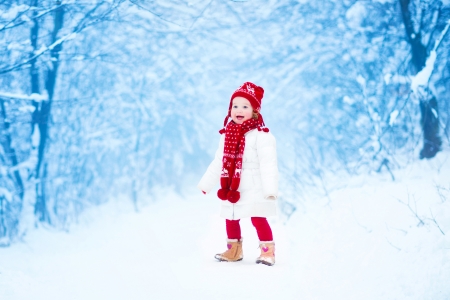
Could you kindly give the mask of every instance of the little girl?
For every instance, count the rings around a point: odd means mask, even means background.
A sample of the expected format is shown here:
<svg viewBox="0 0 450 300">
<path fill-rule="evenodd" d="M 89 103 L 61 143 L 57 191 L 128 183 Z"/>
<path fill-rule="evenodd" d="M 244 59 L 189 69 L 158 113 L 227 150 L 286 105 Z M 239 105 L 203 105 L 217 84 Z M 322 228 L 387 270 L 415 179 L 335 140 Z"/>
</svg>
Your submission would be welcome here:
<svg viewBox="0 0 450 300">
<path fill-rule="evenodd" d="M 222 135 L 214 158 L 197 186 L 206 195 L 219 181 L 221 187 L 216 194 L 222 201 L 220 216 L 226 218 L 227 244 L 227 251 L 214 256 L 219 261 L 235 262 L 243 259 L 242 240 L 239 222 L 241 218 L 250 217 L 259 237 L 261 253 L 255 262 L 271 266 L 275 263 L 275 248 L 271 228 L 267 221 L 267 217 L 276 215 L 276 202 L 278 191 L 278 173 L 276 149 L 276 142 L 274 137 L 265 126 L 260 110 L 264 92 L 263 88 L 247 81 L 233 93 L 231 97 L 228 113 L 224 121 L 224 128 L 218 132 Z"/>
</svg>

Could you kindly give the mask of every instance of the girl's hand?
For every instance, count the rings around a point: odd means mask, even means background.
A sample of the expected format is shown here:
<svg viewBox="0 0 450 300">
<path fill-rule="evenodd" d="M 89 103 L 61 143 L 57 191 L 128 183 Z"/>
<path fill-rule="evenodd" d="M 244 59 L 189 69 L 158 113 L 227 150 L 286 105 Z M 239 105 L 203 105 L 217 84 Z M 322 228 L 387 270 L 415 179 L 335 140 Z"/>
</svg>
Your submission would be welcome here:
<svg viewBox="0 0 450 300">
<path fill-rule="evenodd" d="M 202 193 L 205 194 L 206 194 L 206 192 L 202 190 Z"/>
<path fill-rule="evenodd" d="M 274 196 L 268 196 L 267 199 L 270 200 L 276 200 L 276 197 Z"/>
</svg>

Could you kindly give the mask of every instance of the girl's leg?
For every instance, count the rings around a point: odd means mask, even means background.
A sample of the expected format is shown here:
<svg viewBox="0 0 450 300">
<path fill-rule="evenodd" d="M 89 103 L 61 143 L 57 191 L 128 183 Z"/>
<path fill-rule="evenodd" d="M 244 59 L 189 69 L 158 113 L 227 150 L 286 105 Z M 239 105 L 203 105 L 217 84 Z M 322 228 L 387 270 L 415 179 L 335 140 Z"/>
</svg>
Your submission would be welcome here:
<svg viewBox="0 0 450 300">
<path fill-rule="evenodd" d="M 228 239 L 234 239 L 241 240 L 241 230 L 239 222 L 241 220 L 230 220 L 226 219 L 226 227 L 227 235 Z"/>
<path fill-rule="evenodd" d="M 266 242 L 273 241 L 273 237 L 271 228 L 266 218 L 262 217 L 252 217 L 251 220 L 254 227 L 255 227 L 260 241 L 264 241 Z"/>
<path fill-rule="evenodd" d="M 266 218 L 260 217 L 252 217 L 251 219 L 253 224 L 257 231 L 258 236 L 260 241 L 260 246 L 261 252 L 260 256 L 256 260 L 256 264 L 264 264 L 270 266 L 275 265 L 275 245 L 273 241 L 273 237 L 271 229 L 268 223 Z"/>
<path fill-rule="evenodd" d="M 234 262 L 241 261 L 243 258 L 241 231 L 239 221 L 241 220 L 230 220 L 226 219 L 227 242 L 227 249 L 225 252 L 221 253 L 215 255 L 215 258 L 220 261 Z"/>
</svg>

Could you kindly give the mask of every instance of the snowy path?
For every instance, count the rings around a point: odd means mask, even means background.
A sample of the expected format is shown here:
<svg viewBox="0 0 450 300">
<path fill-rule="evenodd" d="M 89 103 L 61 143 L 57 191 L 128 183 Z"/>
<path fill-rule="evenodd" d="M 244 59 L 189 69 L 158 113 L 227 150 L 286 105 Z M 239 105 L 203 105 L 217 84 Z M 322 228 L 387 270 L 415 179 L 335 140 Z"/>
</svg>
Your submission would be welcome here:
<svg viewBox="0 0 450 300">
<path fill-rule="evenodd" d="M 404 184 L 381 181 L 361 187 L 355 182 L 356 187 L 334 192 L 332 205 L 307 204 L 307 213 L 299 212 L 285 225 L 278 219 L 271 219 L 277 246 L 277 262 L 273 268 L 253 263 L 258 253 L 256 234 L 249 220 L 241 220 L 244 242 L 244 261 L 237 263 L 218 263 L 213 258 L 214 254 L 225 250 L 224 221 L 218 217 L 218 203 L 213 195 L 192 194 L 184 199 L 172 194 L 159 195 L 156 199 L 167 199 L 147 206 L 141 213 L 124 212 L 124 204 L 110 203 L 85 215 L 80 224 L 69 233 L 38 231 L 30 233 L 25 242 L 0 250 L 0 300 L 21 299 L 228 299 L 450 299 L 450 258 L 450 244 L 448 238 L 429 222 L 421 226 L 415 226 L 414 216 L 396 198 L 406 200 L 409 194 L 419 201 L 432 193 L 430 189 L 440 180 L 450 186 L 441 173 L 420 184 L 414 179 Z M 433 213 L 442 229 L 450 229 L 450 197 L 443 205 L 437 194 L 432 198 L 441 203 Z"/>
</svg>

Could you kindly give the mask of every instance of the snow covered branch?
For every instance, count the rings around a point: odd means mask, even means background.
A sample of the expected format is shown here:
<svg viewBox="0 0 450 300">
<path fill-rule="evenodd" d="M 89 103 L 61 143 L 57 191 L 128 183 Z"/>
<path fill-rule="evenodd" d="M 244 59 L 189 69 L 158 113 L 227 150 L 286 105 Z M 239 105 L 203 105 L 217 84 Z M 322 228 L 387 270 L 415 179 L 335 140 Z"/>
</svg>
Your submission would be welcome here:
<svg viewBox="0 0 450 300">
<path fill-rule="evenodd" d="M 24 94 L 20 94 L 4 92 L 0 91 L 0 97 L 5 98 L 20 100 L 35 101 L 35 102 L 48 101 L 48 96 L 43 95 L 39 94 L 29 94 L 31 95 Z"/>
<path fill-rule="evenodd" d="M 8 22 L 1 28 L 0 27 L 0 32 L 5 30 L 14 28 L 22 25 L 35 19 L 41 18 L 43 16 L 54 11 L 54 10 L 58 8 L 58 5 L 40 12 L 37 14 L 30 17 L 26 16 L 27 17 L 22 17 L 26 12 L 31 11 L 37 9 L 33 7 L 30 7 L 26 6 L 26 9 L 17 14 L 13 19 Z M 22 19 L 20 22 L 14 23 L 17 20 L 21 18 Z M 24 5 L 21 6 L 24 7 Z"/>
<path fill-rule="evenodd" d="M 423 86 L 423 87 L 427 86 L 434 69 L 435 62 L 437 57 L 437 50 L 448 31 L 450 26 L 450 20 L 448 20 L 446 26 L 441 34 L 441 36 L 436 40 L 435 45 L 433 49 L 427 59 L 425 67 L 415 76 L 413 78 L 411 84 L 411 90 L 416 94 L 418 91 L 419 86 Z"/>
<path fill-rule="evenodd" d="M 120 5 L 121 1 L 118 2 L 111 6 L 108 10 L 97 17 L 92 17 L 97 10 L 104 4 L 104 2 L 100 2 L 94 7 L 86 13 L 84 17 L 73 29 L 71 33 L 67 34 L 53 42 L 53 43 L 47 46 L 43 46 L 27 59 L 19 63 L 0 69 L 0 74 L 4 74 L 12 71 L 20 69 L 21 67 L 28 66 L 34 60 L 35 60 L 44 54 L 67 41 L 71 40 L 75 38 L 77 34 L 81 32 L 88 27 L 96 24 L 119 5 Z M 56 7 L 44 12 L 47 13 L 54 10 L 59 7 Z M 41 13 L 40 16 L 41 16 L 45 13 Z"/>
<path fill-rule="evenodd" d="M 28 59 L 22 62 L 9 67 L 3 68 L 5 69 L 0 69 L 0 74 L 4 74 L 18 69 L 22 67 L 31 63 L 31 61 L 41 56 L 47 52 L 52 50 L 57 46 L 68 40 L 74 39 L 77 33 L 78 32 L 73 32 L 55 41 L 55 42 L 48 46 L 44 46 L 36 52 Z"/>
</svg>

